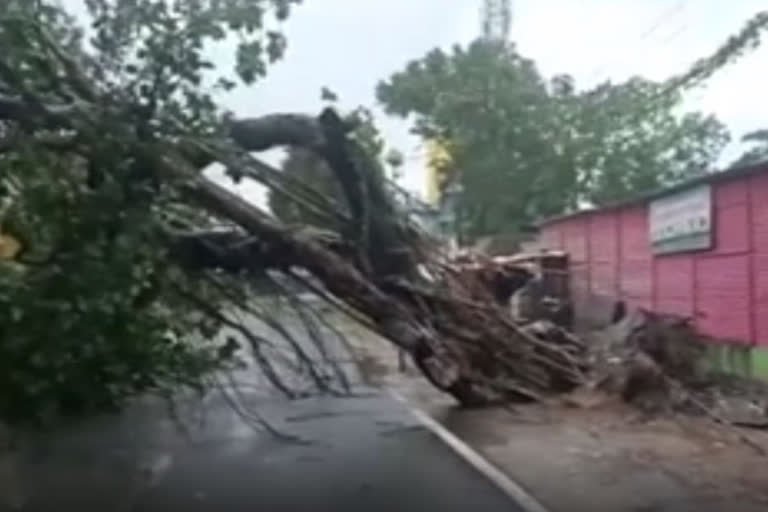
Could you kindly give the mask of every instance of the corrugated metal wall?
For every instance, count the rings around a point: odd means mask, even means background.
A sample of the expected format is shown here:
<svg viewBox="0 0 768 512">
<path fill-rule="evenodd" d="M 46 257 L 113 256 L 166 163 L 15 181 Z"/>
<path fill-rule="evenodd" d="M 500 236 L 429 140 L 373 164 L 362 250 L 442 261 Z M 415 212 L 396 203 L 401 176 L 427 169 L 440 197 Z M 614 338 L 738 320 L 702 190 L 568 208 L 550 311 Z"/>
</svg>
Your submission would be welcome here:
<svg viewBox="0 0 768 512">
<path fill-rule="evenodd" d="M 571 254 L 572 275 L 572 292 L 577 303 L 587 304 L 597 296 L 621 298 L 630 304 L 663 311 L 695 316 L 698 327 L 707 334 L 740 342 L 768 346 L 768 169 L 761 173 L 712 184 L 714 247 L 710 251 L 655 256 L 650 251 L 647 204 L 638 205 L 575 216 L 545 225 L 541 235 L 542 245 L 566 250 Z"/>
</svg>

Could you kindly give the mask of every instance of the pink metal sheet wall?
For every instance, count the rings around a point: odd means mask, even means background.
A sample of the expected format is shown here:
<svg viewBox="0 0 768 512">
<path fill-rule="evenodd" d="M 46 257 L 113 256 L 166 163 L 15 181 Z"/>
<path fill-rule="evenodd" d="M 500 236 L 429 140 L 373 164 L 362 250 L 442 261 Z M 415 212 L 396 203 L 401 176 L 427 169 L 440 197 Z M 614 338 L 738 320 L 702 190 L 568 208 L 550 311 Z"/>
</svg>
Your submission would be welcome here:
<svg viewBox="0 0 768 512">
<path fill-rule="evenodd" d="M 713 249 L 706 251 L 656 256 L 650 251 L 647 204 L 643 204 L 582 214 L 548 224 L 543 229 L 541 239 L 547 246 L 570 251 L 572 264 L 572 288 L 576 301 L 596 295 L 619 297 L 632 305 L 663 311 L 695 316 L 698 327 L 707 333 L 739 343 L 754 343 L 768 346 L 768 168 L 763 172 L 712 184 L 714 238 Z"/>
<path fill-rule="evenodd" d="M 751 267 L 750 276 L 752 307 L 752 322 L 754 326 L 755 338 L 757 342 L 768 345 L 768 171 L 752 177 L 749 184 L 749 213 L 751 224 Z"/>
</svg>

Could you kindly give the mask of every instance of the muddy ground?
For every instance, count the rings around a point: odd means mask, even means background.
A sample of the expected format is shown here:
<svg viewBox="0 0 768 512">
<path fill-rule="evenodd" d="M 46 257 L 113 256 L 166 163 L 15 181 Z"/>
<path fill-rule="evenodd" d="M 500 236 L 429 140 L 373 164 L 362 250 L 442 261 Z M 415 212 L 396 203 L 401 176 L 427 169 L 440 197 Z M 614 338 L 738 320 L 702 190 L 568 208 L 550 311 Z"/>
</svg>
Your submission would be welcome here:
<svg viewBox="0 0 768 512">
<path fill-rule="evenodd" d="M 468 411 L 458 409 L 450 398 L 436 391 L 410 367 L 404 371 L 399 368 L 397 351 L 385 341 L 359 328 L 349 325 L 345 328 L 351 336 L 363 373 L 372 384 L 388 387 L 400 394 L 413 405 L 426 411 L 512 477 L 554 512 L 588 511 L 597 512 L 755 512 L 768 510 L 768 457 L 759 454 L 738 436 L 743 434 L 768 449 L 768 433 L 741 429 L 738 435 L 705 419 L 680 416 L 648 417 L 623 404 L 602 402 L 592 407 L 567 407 L 560 404 L 521 406 Z"/>
</svg>

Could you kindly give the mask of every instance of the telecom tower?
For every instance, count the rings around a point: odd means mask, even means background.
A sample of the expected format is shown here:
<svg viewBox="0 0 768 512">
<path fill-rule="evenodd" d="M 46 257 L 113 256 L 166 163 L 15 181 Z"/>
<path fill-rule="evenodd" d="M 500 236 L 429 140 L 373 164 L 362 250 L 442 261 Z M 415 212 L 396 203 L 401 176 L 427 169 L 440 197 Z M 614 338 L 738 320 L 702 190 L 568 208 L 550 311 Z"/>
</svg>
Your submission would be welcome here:
<svg viewBox="0 0 768 512">
<path fill-rule="evenodd" d="M 483 0 L 481 19 L 481 31 L 483 39 L 494 41 L 507 41 L 509 34 L 512 19 L 511 0 Z"/>
</svg>

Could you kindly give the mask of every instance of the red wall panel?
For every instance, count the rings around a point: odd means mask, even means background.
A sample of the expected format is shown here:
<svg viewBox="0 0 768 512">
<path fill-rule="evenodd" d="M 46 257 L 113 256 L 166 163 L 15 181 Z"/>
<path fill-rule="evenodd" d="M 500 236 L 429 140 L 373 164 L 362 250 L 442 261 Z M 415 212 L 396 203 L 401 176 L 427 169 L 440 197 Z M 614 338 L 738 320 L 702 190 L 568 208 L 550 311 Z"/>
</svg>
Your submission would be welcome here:
<svg viewBox="0 0 768 512">
<path fill-rule="evenodd" d="M 618 283 L 616 278 L 617 274 L 616 270 L 617 262 L 599 261 L 591 261 L 589 267 L 589 278 L 590 292 L 603 295 L 614 296 L 617 294 L 617 289 Z"/>
<path fill-rule="evenodd" d="M 754 327 L 754 341 L 761 345 L 768 345 L 768 172 L 752 176 L 748 182 L 749 186 L 751 228 L 752 268 L 753 277 L 752 282 L 752 298 L 753 302 L 752 319 Z"/>
<path fill-rule="evenodd" d="M 750 247 L 750 227 L 748 221 L 748 206 L 744 204 L 715 209 L 714 219 L 714 243 L 713 252 L 716 254 L 726 254 L 743 253 L 749 251 Z"/>
<path fill-rule="evenodd" d="M 750 184 L 752 235 L 753 251 L 760 253 L 768 253 L 768 172 L 751 177 Z"/>
<path fill-rule="evenodd" d="M 717 254 L 730 254 L 748 251 L 750 246 L 750 227 L 748 219 L 749 190 L 747 180 L 738 180 L 718 184 L 713 187 L 714 243 L 713 251 Z"/>
<path fill-rule="evenodd" d="M 580 216 L 568 220 L 562 224 L 561 229 L 563 240 L 563 249 L 569 253 L 569 265 L 571 293 L 574 300 L 578 303 L 582 303 L 589 299 L 589 273 L 587 220 L 589 216 Z"/>
<path fill-rule="evenodd" d="M 590 228 L 590 253 L 593 260 L 607 262 L 616 262 L 618 252 L 617 239 L 617 216 L 614 212 L 596 213 L 591 217 Z"/>
<path fill-rule="evenodd" d="M 694 265 L 693 258 L 689 255 L 671 255 L 657 258 L 655 262 L 653 309 L 689 316 L 694 314 Z"/>
<path fill-rule="evenodd" d="M 587 216 L 580 216 L 566 221 L 561 227 L 563 235 L 563 245 L 565 250 L 569 252 L 571 261 L 583 263 L 587 262 L 587 237 L 586 226 Z"/>
<path fill-rule="evenodd" d="M 632 306 L 651 307 L 656 310 L 688 315 L 696 315 L 699 328 L 711 335 L 727 339 L 768 345 L 768 167 L 764 172 L 713 184 L 713 211 L 714 245 L 710 251 L 654 256 L 649 244 L 647 205 L 631 206 L 582 215 L 551 224 L 543 231 L 549 246 L 568 250 L 571 255 L 575 300 L 586 294 L 613 295 L 624 299 Z"/>
<path fill-rule="evenodd" d="M 602 295 L 615 296 L 618 290 L 618 245 L 619 241 L 618 232 L 618 217 L 612 212 L 605 212 L 592 215 L 589 227 L 588 251 L 589 259 L 590 292 Z"/>
<path fill-rule="evenodd" d="M 761 254 L 753 254 L 753 291 L 752 295 L 753 303 L 753 321 L 755 333 L 755 343 L 762 345 L 768 345 L 768 254 L 763 253 Z"/>
<path fill-rule="evenodd" d="M 725 208 L 731 206 L 747 204 L 748 198 L 748 179 L 739 179 L 735 180 L 717 183 L 713 187 L 713 195 L 714 203 L 716 208 Z"/>
<path fill-rule="evenodd" d="M 649 261 L 651 257 L 649 241 L 649 234 L 647 213 L 647 209 L 644 205 L 640 207 L 633 207 L 624 209 L 620 211 L 621 247 L 622 260 L 638 260 Z"/>
<path fill-rule="evenodd" d="M 649 243 L 647 213 L 647 208 L 643 206 L 629 208 L 621 210 L 619 217 L 621 235 L 620 240 L 620 248 L 619 275 L 621 296 L 632 306 L 650 308 L 652 301 L 652 262 Z"/>
<path fill-rule="evenodd" d="M 637 307 L 652 308 L 652 294 L 651 263 L 646 261 L 623 261 L 621 267 L 621 287 L 622 297 L 629 305 Z"/>
<path fill-rule="evenodd" d="M 560 227 L 559 229 L 559 224 L 550 224 L 543 228 L 539 236 L 540 243 L 544 248 L 553 249 L 562 249 Z"/>
<path fill-rule="evenodd" d="M 734 255 L 732 256 L 718 256 L 697 258 L 695 262 L 696 282 L 696 304 L 697 326 L 707 333 L 716 336 L 745 342 L 750 340 L 750 307 L 748 255 Z"/>
</svg>

